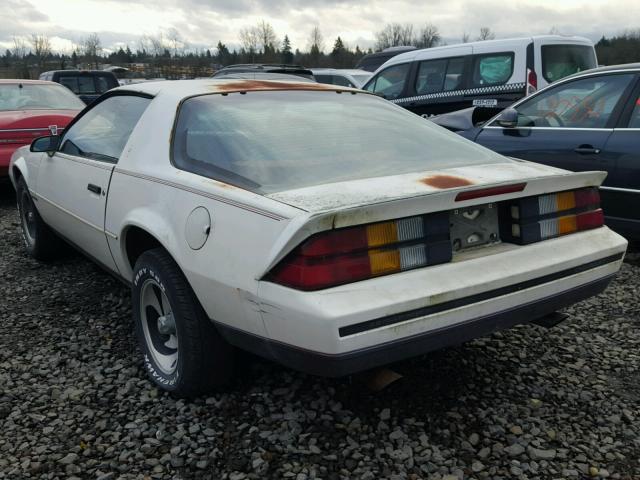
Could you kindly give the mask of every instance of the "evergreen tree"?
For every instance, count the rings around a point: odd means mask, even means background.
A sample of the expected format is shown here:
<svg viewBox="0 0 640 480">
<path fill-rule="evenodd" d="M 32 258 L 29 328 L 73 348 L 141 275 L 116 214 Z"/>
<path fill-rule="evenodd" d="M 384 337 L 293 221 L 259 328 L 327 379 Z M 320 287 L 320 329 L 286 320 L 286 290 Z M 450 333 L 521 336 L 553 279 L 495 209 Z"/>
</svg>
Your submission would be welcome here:
<svg viewBox="0 0 640 480">
<path fill-rule="evenodd" d="M 291 43 L 286 33 L 282 44 L 281 55 L 282 59 L 282 63 L 287 64 L 292 64 L 294 56 L 292 52 Z"/>
</svg>

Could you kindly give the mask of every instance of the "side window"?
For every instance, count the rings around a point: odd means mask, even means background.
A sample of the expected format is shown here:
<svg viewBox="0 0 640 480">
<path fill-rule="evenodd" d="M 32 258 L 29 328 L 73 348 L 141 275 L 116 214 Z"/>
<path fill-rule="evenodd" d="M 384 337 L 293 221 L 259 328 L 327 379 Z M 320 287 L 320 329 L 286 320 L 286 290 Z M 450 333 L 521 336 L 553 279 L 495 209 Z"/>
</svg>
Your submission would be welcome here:
<svg viewBox="0 0 640 480">
<path fill-rule="evenodd" d="M 628 128 L 640 128 L 640 96 L 636 101 L 634 109 L 632 113 Z"/>
<path fill-rule="evenodd" d="M 315 80 L 319 83 L 332 84 L 332 77 L 331 75 L 321 74 L 315 74 L 314 76 Z"/>
<path fill-rule="evenodd" d="M 109 98 L 99 103 L 79 119 L 64 135 L 60 151 L 72 155 L 98 160 L 117 162 L 129 137 L 141 116 L 151 100 L 143 97 L 128 95 L 121 95 Z"/>
<path fill-rule="evenodd" d="M 442 59 L 425 61 L 420 63 L 415 87 L 417 94 L 423 94 L 457 90 L 462 88 L 463 80 L 464 63 L 465 63 L 464 57 L 458 57 L 456 58 Z"/>
<path fill-rule="evenodd" d="M 568 82 L 549 89 L 518 106 L 518 126 L 524 127 L 605 128 L 610 117 L 621 96 L 633 79 L 633 74 L 622 74 L 580 79 Z"/>
<path fill-rule="evenodd" d="M 448 59 L 440 59 L 438 60 L 433 60 L 420 62 L 417 76 L 415 89 L 418 94 L 425 94 L 438 92 L 442 92 L 446 73 Z"/>
<path fill-rule="evenodd" d="M 367 85 L 366 90 L 370 91 L 374 93 L 381 94 L 388 99 L 393 99 L 398 98 L 403 91 L 410 65 L 409 63 L 390 67 L 379 73 L 376 78 Z"/>
<path fill-rule="evenodd" d="M 78 95 L 79 91 L 78 81 L 77 77 L 64 76 L 60 76 L 62 77 L 59 77 L 58 82 L 66 87 L 74 93 Z"/>
<path fill-rule="evenodd" d="M 96 93 L 103 93 L 107 91 L 111 88 L 112 88 L 109 83 L 109 79 L 103 76 L 97 76 L 95 77 L 96 89 Z"/>
<path fill-rule="evenodd" d="M 484 55 L 478 55 L 474 57 L 473 68 L 473 73 L 472 77 L 474 86 L 489 86 L 505 84 L 513 74 L 514 52 L 507 52 L 505 53 L 500 53 Z"/>
</svg>

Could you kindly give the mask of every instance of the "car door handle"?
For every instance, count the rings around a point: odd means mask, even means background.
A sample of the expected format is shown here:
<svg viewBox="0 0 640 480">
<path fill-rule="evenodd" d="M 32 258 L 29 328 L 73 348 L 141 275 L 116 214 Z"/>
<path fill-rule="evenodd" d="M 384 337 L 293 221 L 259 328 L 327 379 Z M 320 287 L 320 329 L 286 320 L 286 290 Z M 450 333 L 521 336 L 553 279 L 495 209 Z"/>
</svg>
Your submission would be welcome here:
<svg viewBox="0 0 640 480">
<path fill-rule="evenodd" d="M 590 145 L 580 145 L 580 146 L 574 149 L 574 152 L 582 155 L 589 154 L 599 154 L 601 150 Z"/>
<path fill-rule="evenodd" d="M 101 187 L 93 184 L 88 184 L 87 189 L 92 192 L 96 194 L 100 195 L 102 191 Z"/>
</svg>

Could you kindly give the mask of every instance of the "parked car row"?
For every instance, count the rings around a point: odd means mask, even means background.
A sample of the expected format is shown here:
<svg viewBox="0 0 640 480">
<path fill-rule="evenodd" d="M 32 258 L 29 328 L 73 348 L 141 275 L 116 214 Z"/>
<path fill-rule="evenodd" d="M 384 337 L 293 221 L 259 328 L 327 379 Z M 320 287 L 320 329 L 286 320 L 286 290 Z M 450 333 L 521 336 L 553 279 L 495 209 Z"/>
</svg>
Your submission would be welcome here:
<svg viewBox="0 0 640 480">
<path fill-rule="evenodd" d="M 603 67 L 568 77 L 533 95 L 517 102 L 496 117 L 478 125 L 473 121 L 474 109 L 438 116 L 433 121 L 474 141 L 502 154 L 573 171 L 586 171 L 603 170 L 608 174 L 600 190 L 607 224 L 631 239 L 640 240 L 640 63 L 618 66 Z"/>
<path fill-rule="evenodd" d="M 620 267 L 628 242 L 605 226 L 598 191 L 604 172 L 573 172 L 502 156 L 368 92 L 347 87 L 304 81 L 231 78 L 136 84 L 111 90 L 83 110 L 62 132 L 44 136 L 13 153 L 9 173 L 16 190 L 23 237 L 29 255 L 44 260 L 57 256 L 62 238 L 131 286 L 133 319 L 149 378 L 159 387 L 182 396 L 193 396 L 222 386 L 232 378 L 236 347 L 314 374 L 341 376 L 419 354 L 525 322 L 557 323 L 556 310 L 603 291 Z"/>
<path fill-rule="evenodd" d="M 546 35 L 521 38 L 486 41 L 409 51 L 394 56 L 377 69 L 364 88 L 416 113 L 426 116 L 459 110 L 467 107 L 478 106 L 496 109 L 495 113 L 521 98 L 551 83 L 574 73 L 597 67 L 595 50 L 592 42 L 586 38 Z"/>
</svg>

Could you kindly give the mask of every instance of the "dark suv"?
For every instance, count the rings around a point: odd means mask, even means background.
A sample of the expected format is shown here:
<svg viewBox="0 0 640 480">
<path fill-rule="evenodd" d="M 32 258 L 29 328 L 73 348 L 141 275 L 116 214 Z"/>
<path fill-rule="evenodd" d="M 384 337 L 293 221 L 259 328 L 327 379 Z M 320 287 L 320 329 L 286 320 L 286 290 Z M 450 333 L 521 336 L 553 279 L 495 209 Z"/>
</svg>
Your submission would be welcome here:
<svg viewBox="0 0 640 480">
<path fill-rule="evenodd" d="M 273 74 L 285 74 L 299 76 L 311 80 L 315 80 L 312 71 L 304 67 L 298 65 L 282 64 L 237 64 L 224 67 L 213 74 L 212 77 L 220 78 L 227 75 L 234 74 L 258 73 L 262 74 L 266 73 Z"/>
<path fill-rule="evenodd" d="M 120 86 L 116 77 L 112 72 L 95 70 L 94 71 L 76 70 L 58 70 L 45 72 L 40 75 L 39 79 L 51 81 L 59 83 L 67 87 L 81 99 L 86 104 L 90 104 L 102 94 L 111 89 Z"/>
</svg>

